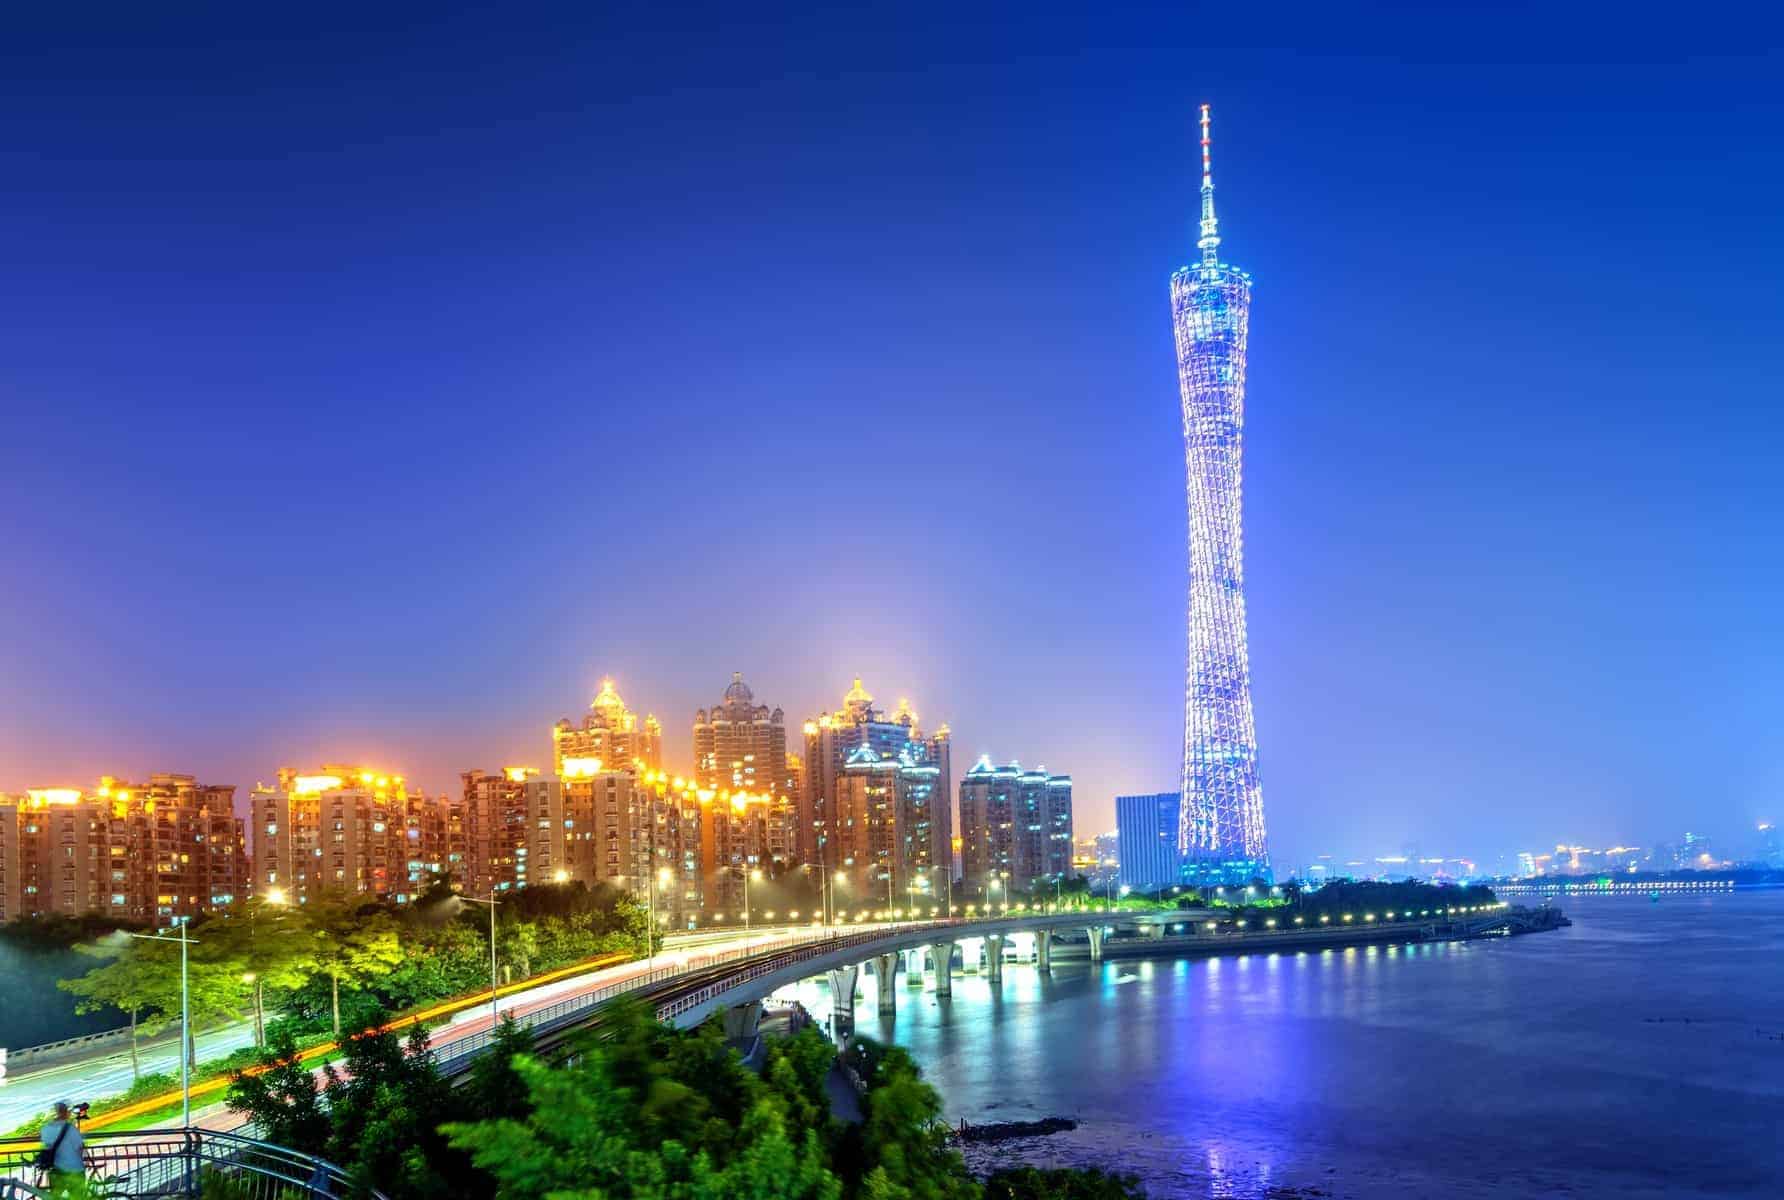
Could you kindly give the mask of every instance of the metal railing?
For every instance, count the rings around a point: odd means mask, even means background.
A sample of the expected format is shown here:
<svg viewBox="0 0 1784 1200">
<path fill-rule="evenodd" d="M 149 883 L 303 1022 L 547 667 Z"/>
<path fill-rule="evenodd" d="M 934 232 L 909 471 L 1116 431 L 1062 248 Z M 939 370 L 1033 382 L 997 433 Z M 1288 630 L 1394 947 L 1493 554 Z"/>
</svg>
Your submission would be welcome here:
<svg viewBox="0 0 1784 1200">
<path fill-rule="evenodd" d="M 232 1200 L 346 1200 L 384 1200 L 379 1192 L 352 1181 L 340 1168 L 315 1157 L 236 1134 L 194 1129 L 89 1132 L 83 1151 L 84 1173 L 90 1197 L 168 1200 L 200 1197 L 206 1178 L 227 1179 Z M 49 1181 L 34 1163 L 41 1145 L 33 1141 L 0 1141 L 0 1200 L 50 1196 Z"/>
<path fill-rule="evenodd" d="M 518 1024 L 538 1034 L 551 1032 L 576 1023 L 595 1009 L 620 996 L 660 982 L 701 973 L 717 965 L 772 954 L 774 947 L 745 946 L 688 956 L 687 960 L 630 976 L 597 989 L 522 1013 L 509 1013 Z M 832 927 L 821 927 L 790 935 L 800 946 L 774 954 L 777 969 L 785 955 L 801 950 L 827 952 L 830 948 L 887 938 L 888 930 L 847 933 Z M 456 1075 L 493 1043 L 494 1029 L 486 1029 L 443 1043 L 436 1052 L 436 1060 L 443 1074 Z M 754 964 L 742 973 L 727 978 L 733 983 L 746 981 L 762 973 Z M 896 932 L 933 926 L 915 924 L 899 928 Z M 674 1015 L 659 1009 L 659 1018 Z"/>
<path fill-rule="evenodd" d="M 658 1006 L 657 1019 L 666 1021 L 709 1001 L 714 997 L 760 977 L 778 972 L 788 966 L 855 946 L 885 940 L 890 937 L 959 927 L 955 922 L 939 921 L 930 923 L 913 923 L 891 932 L 883 930 L 836 935 L 817 945 L 808 944 L 757 958 L 739 971 L 703 987 L 676 997 Z"/>
<path fill-rule="evenodd" d="M 1008 916 L 910 922 L 852 930 L 838 926 L 819 926 L 777 936 L 775 946 L 750 945 L 689 955 L 685 960 L 628 977 L 587 992 L 524 1012 L 509 1011 L 504 1013 L 537 1035 L 553 1032 L 584 1021 L 594 1010 L 620 996 L 654 984 L 699 974 L 724 963 L 750 960 L 748 965 L 724 978 L 657 1006 L 657 1018 L 666 1021 L 703 1003 L 718 994 L 789 965 L 845 948 L 916 933 L 950 930 L 969 937 L 974 926 L 1041 920 L 1054 925 L 1062 918 L 1081 919 L 1090 913 L 1013 913 Z M 443 1074 L 457 1075 L 494 1042 L 494 1027 L 437 1043 L 434 1056 Z"/>
</svg>

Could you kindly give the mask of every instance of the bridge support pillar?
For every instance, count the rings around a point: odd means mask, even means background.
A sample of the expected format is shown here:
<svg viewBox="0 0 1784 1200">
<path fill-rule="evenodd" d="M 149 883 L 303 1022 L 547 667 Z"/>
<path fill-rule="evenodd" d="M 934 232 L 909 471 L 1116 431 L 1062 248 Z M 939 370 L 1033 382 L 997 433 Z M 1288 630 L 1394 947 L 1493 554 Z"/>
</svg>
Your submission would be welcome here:
<svg viewBox="0 0 1784 1200">
<path fill-rule="evenodd" d="M 1051 962 L 1051 942 L 1052 930 L 1043 928 L 1035 933 L 1036 961 L 1038 969 L 1042 971 L 1050 970 Z"/>
<path fill-rule="evenodd" d="M 934 966 L 936 985 L 936 995 L 941 996 L 951 996 L 951 973 L 954 944 L 951 940 L 931 944 L 930 951 Z"/>
<path fill-rule="evenodd" d="M 858 978 L 858 967 L 851 965 L 829 971 L 828 978 L 830 987 L 832 1016 L 839 1043 L 852 1031 L 854 1007 Z"/>
<path fill-rule="evenodd" d="M 907 986 L 922 989 L 924 978 L 923 949 L 919 947 L 908 952 L 902 968 L 905 972 Z"/>
<path fill-rule="evenodd" d="M 895 979 L 902 955 L 896 952 L 877 955 L 875 961 L 877 985 L 878 1010 L 882 1016 L 896 1015 L 896 1002 Z"/>
<path fill-rule="evenodd" d="M 1103 955 L 1103 943 L 1104 931 L 1102 925 L 1087 927 L 1090 952 L 1090 959 L 1093 963 L 1102 961 Z"/>
<path fill-rule="evenodd" d="M 1141 927 L 1143 931 L 1143 936 L 1149 939 L 1155 940 L 1162 939 L 1165 933 L 1165 926 L 1162 924 L 1149 924 Z"/>
<path fill-rule="evenodd" d="M 723 1013 L 722 1021 L 727 1040 L 740 1041 L 754 1038 L 758 1032 L 763 1006 L 761 1002 L 753 1002 L 729 1008 Z"/>
<path fill-rule="evenodd" d="M 991 982 L 1000 982 L 1003 975 L 1005 940 L 1002 934 L 990 934 L 986 939 L 987 967 Z"/>
</svg>

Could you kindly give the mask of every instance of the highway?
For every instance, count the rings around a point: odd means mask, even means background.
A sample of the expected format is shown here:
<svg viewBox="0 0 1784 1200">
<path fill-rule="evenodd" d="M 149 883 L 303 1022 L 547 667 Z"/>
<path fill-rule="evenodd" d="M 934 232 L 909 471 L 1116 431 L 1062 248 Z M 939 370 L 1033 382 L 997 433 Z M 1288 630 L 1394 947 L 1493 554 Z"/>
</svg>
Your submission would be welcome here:
<svg viewBox="0 0 1784 1200">
<path fill-rule="evenodd" d="M 722 952 L 796 944 L 823 933 L 817 926 L 801 925 L 669 935 L 653 960 L 638 960 L 501 997 L 499 1011 L 522 1016 L 554 1004 L 580 999 L 605 988 L 636 982 L 654 970 L 686 971 L 696 962 Z M 9 1130 L 46 1111 L 56 1100 L 90 1101 L 123 1093 L 132 1085 L 128 1048 L 102 1051 L 10 1075 L 0 1085 L 0 1130 Z M 474 1006 L 431 1032 L 435 1053 L 448 1058 L 454 1045 L 487 1031 L 493 1024 L 488 1006 Z M 197 1035 L 199 1062 L 220 1057 L 252 1043 L 252 1022 L 243 1020 Z M 165 1039 L 140 1049 L 142 1073 L 178 1073 L 177 1039 Z M 236 1124 L 219 1105 L 201 1121 L 195 1107 L 194 1122 L 225 1130 Z"/>
<path fill-rule="evenodd" d="M 0 1086 L 0 1131 L 10 1130 L 50 1108 L 58 1099 L 76 1102 L 121 1094 L 131 1087 L 133 1078 L 127 1044 L 123 1049 L 99 1051 L 90 1056 L 61 1060 L 27 1072 L 13 1068 Z M 195 1035 L 198 1061 L 220 1058 L 253 1042 L 252 1020 L 244 1020 Z M 142 1075 L 164 1072 L 177 1076 L 179 1070 L 178 1033 L 158 1038 L 152 1046 L 145 1044 L 138 1049 Z"/>
</svg>

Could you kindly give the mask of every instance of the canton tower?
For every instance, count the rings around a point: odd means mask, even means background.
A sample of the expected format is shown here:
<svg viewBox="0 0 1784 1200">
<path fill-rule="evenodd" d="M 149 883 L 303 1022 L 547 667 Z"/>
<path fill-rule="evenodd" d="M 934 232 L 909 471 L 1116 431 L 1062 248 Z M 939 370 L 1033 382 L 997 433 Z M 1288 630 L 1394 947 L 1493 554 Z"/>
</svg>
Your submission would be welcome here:
<svg viewBox="0 0 1784 1200">
<path fill-rule="evenodd" d="M 1189 878 L 1240 882 L 1268 871 L 1264 814 L 1256 767 L 1256 743 L 1249 674 L 1242 555 L 1242 433 L 1251 277 L 1220 259 L 1211 170 L 1209 105 L 1200 108 L 1202 175 L 1200 191 L 1199 264 L 1180 268 L 1170 279 L 1186 457 L 1189 565 L 1187 619 L 1188 644 L 1179 842 Z"/>
</svg>

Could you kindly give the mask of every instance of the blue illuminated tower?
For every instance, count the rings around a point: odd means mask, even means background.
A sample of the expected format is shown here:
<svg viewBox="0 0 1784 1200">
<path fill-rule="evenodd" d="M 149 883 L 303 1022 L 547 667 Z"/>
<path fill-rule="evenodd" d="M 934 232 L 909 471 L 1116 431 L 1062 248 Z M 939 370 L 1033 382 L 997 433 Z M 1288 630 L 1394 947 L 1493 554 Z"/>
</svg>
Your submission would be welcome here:
<svg viewBox="0 0 1784 1200">
<path fill-rule="evenodd" d="M 1242 553 L 1242 431 L 1251 279 L 1242 271 L 1219 261 L 1211 168 L 1208 105 L 1200 109 L 1202 159 L 1199 264 L 1176 270 L 1170 283 L 1186 454 L 1189 564 L 1184 754 L 1181 781 L 1180 846 L 1188 879 L 1241 881 L 1268 871 L 1265 825 L 1256 765 L 1256 741 L 1250 689 Z"/>
</svg>

